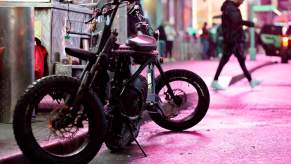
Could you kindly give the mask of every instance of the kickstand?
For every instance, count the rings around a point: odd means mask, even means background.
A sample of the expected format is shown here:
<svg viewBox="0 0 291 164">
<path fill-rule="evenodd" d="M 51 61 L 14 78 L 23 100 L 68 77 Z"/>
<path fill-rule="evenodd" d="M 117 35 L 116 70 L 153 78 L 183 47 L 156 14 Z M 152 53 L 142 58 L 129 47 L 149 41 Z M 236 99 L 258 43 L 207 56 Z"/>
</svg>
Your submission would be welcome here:
<svg viewBox="0 0 291 164">
<path fill-rule="evenodd" d="M 128 126 L 130 131 L 131 135 L 133 138 L 135 142 L 138 146 L 140 150 L 141 150 L 145 157 L 147 157 L 147 155 L 138 142 L 134 136 L 132 128 L 130 125 L 130 123 L 127 123 Z"/>
</svg>

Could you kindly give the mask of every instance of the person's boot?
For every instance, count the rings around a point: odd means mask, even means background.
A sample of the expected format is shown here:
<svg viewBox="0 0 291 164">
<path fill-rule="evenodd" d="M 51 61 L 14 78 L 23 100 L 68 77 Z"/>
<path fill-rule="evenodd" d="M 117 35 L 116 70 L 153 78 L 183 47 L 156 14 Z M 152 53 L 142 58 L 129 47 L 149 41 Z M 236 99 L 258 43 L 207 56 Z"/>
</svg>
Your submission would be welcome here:
<svg viewBox="0 0 291 164">
<path fill-rule="evenodd" d="M 224 90 L 225 88 L 220 85 L 218 81 L 219 80 L 215 80 L 211 83 L 211 87 L 215 90 Z"/>
<path fill-rule="evenodd" d="M 254 79 L 250 81 L 250 84 L 251 88 L 255 88 L 256 86 L 260 85 L 262 81 L 260 80 L 254 80 Z"/>
</svg>

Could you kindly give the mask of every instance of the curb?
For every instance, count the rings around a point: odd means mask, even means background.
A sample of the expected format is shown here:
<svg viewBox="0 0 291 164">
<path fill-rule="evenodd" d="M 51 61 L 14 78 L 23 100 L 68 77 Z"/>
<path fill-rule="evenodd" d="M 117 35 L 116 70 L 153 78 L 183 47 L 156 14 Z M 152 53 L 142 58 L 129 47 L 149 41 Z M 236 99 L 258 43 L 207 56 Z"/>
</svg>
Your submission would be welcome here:
<svg viewBox="0 0 291 164">
<path fill-rule="evenodd" d="M 275 61 L 270 61 L 263 63 L 257 66 L 256 66 L 253 68 L 249 70 L 247 70 L 251 73 L 252 73 L 257 70 L 266 66 L 273 65 L 273 64 L 277 64 L 279 62 Z M 230 86 L 238 82 L 244 78 L 245 78 L 244 74 L 242 73 L 243 74 L 236 75 L 232 77 L 230 82 L 229 85 Z"/>
<path fill-rule="evenodd" d="M 0 163 L 3 164 L 30 164 L 30 162 L 24 157 L 22 153 L 18 154 L 16 154 L 12 156 L 2 159 L 0 159 Z"/>
<path fill-rule="evenodd" d="M 18 147 L 19 151 L 19 152 L 15 154 L 2 159 L 0 159 L 0 164 L 31 164 L 29 160 L 25 157 L 19 148 Z M 59 146 L 61 146 L 57 143 L 53 143 L 53 144 L 48 145 L 43 148 L 47 149 L 54 150 L 56 151 L 59 150 Z M 72 143 L 76 143 L 77 141 L 77 143 L 81 140 L 84 135 L 82 133 L 81 135 L 76 137 L 75 139 L 71 141 L 65 142 L 65 144 Z M 66 150 L 66 151 L 70 151 L 71 149 L 69 148 L 67 149 Z M 72 149 L 74 149 L 73 147 Z"/>
</svg>

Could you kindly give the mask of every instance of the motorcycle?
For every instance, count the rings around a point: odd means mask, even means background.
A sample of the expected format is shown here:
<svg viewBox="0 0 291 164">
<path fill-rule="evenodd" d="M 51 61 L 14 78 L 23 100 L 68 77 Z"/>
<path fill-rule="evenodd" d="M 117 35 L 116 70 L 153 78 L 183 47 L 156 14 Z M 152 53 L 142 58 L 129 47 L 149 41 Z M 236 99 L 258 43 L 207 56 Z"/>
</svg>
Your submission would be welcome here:
<svg viewBox="0 0 291 164">
<path fill-rule="evenodd" d="M 126 45 L 117 44 L 117 31 L 111 28 L 118 9 L 123 0 L 114 0 L 106 4 L 94 15 L 93 19 L 103 18 L 105 23 L 97 53 L 73 48 L 66 48 L 66 53 L 79 59 L 86 60 L 87 64 L 80 78 L 53 75 L 42 78 L 30 85 L 18 101 L 16 105 L 13 120 L 13 128 L 16 141 L 24 155 L 33 163 L 53 164 L 81 164 L 90 162 L 98 152 L 104 142 L 110 150 L 117 151 L 125 148 L 129 144 L 135 141 L 142 151 L 146 155 L 136 139 L 139 133 L 143 115 L 146 111 L 154 122 L 163 128 L 174 131 L 181 131 L 191 128 L 200 122 L 206 114 L 208 109 L 210 100 L 208 88 L 202 79 L 196 74 L 190 71 L 181 69 L 175 69 L 164 72 L 161 65 L 161 60 L 157 51 L 157 37 L 141 34 L 128 40 Z M 128 11 L 136 16 L 141 22 L 137 24 L 140 31 L 149 31 L 150 27 L 144 20 L 141 10 L 136 4 Z M 132 64 L 138 64 L 139 67 L 133 74 L 131 70 Z M 155 77 L 155 67 L 160 74 Z M 146 77 L 142 76 L 147 67 Z"/>
</svg>

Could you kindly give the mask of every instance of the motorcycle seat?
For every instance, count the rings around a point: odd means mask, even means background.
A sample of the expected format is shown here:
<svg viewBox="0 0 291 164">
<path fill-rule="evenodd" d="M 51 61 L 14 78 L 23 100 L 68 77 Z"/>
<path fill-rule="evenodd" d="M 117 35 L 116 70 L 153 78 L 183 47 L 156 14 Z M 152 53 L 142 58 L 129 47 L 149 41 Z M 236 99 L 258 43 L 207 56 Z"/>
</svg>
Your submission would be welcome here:
<svg viewBox="0 0 291 164">
<path fill-rule="evenodd" d="M 65 51 L 68 55 L 76 57 L 82 60 L 87 60 L 85 61 L 91 60 L 95 60 L 96 58 L 96 54 L 88 51 L 86 50 L 75 48 L 65 48 Z"/>
<path fill-rule="evenodd" d="M 134 49 L 134 50 L 139 51 L 152 51 L 157 49 L 157 42 L 155 38 L 147 35 L 139 35 L 135 37 L 128 40 L 128 44 L 126 44 Z"/>
</svg>

